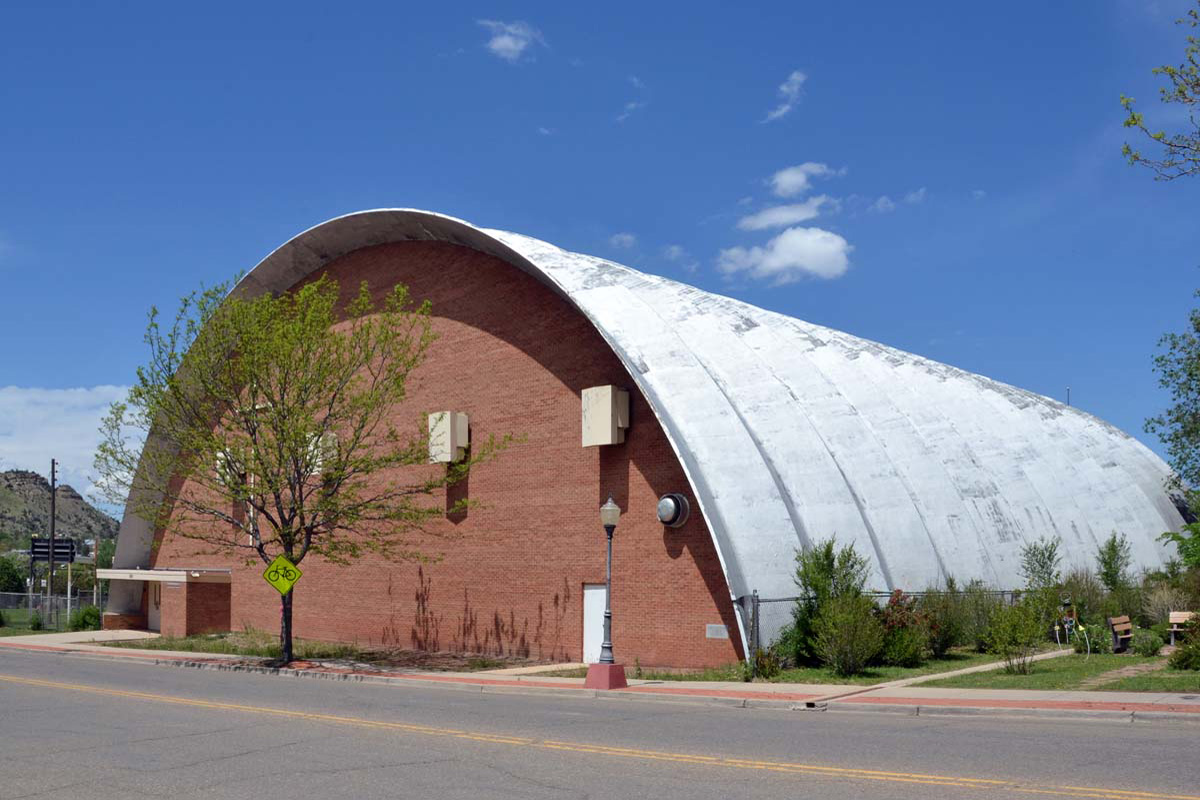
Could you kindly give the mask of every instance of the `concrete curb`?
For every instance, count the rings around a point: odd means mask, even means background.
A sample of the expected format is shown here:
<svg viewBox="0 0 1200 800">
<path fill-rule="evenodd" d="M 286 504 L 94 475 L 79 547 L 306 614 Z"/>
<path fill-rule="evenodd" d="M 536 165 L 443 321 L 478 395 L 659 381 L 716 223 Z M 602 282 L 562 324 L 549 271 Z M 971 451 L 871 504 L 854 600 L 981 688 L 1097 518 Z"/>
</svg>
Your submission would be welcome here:
<svg viewBox="0 0 1200 800">
<path fill-rule="evenodd" d="M 917 717 L 973 717 L 1028 718 L 1065 721 L 1082 720 L 1128 723 L 1181 723 L 1200 726 L 1200 711 L 1156 711 L 1020 706 L 942 704 L 914 702 L 859 702 L 810 696 L 805 699 L 771 697 L 727 696 L 645 690 L 599 691 L 576 685 L 555 686 L 524 681 L 478 682 L 461 679 L 443 679 L 426 674 L 402 675 L 376 675 L 308 669 L 278 668 L 220 660 L 166 658 L 127 654 L 110 654 L 66 647 L 46 647 L 28 648 L 17 645 L 4 645 L 10 649 L 41 653 L 58 653 L 110 661 L 142 663 L 151 666 L 235 672 L 265 676 L 323 680 L 416 688 L 438 688 L 467 693 L 550 696 L 583 700 L 636 701 L 749 709 L 821 712 L 886 714 Z M 857 691 L 847 697 L 859 697 Z"/>
<path fill-rule="evenodd" d="M 902 716 L 925 717 L 973 717 L 977 716 L 1011 718 L 1032 718 L 1044 720 L 1083 720 L 1131 723 L 1167 722 L 1200 725 L 1200 714 L 1184 712 L 1124 711 L 1100 709 L 1073 709 L 1022 707 L 910 705 L 880 704 L 847 702 L 829 704 L 826 708 L 810 710 L 844 713 L 889 713 Z"/>
<path fill-rule="evenodd" d="M 425 688 L 434 687 L 472 693 L 552 696 L 613 701 L 638 701 L 727 707 L 733 708 L 850 713 L 869 713 L 919 717 L 946 717 L 983 716 L 1070 720 L 1106 720 L 1112 722 L 1177 722 L 1200 724 L 1200 713 L 987 706 L 955 706 L 890 703 L 799 701 L 788 699 L 734 697 L 642 691 L 600 691 L 571 686 L 551 687 L 516 683 L 501 685 L 451 681 L 432 681 L 423 677 L 378 676 L 207 662 L 157 659 L 154 665 L 238 672 L 284 677 L 335 680 L 383 685 L 400 685 Z"/>
</svg>

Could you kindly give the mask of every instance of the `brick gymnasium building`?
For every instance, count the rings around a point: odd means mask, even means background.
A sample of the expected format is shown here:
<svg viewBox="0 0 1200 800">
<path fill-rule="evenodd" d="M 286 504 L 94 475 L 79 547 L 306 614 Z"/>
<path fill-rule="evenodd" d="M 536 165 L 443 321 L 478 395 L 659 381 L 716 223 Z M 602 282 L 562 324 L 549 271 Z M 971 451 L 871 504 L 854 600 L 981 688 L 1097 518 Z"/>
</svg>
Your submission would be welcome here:
<svg viewBox="0 0 1200 800">
<path fill-rule="evenodd" d="M 363 559 L 341 567 L 306 558 L 295 596 L 295 631 L 307 638 L 574 661 L 596 659 L 604 601 L 605 539 L 596 509 L 611 495 L 624 512 L 614 538 L 613 635 L 618 661 L 677 667 L 716 666 L 742 657 L 749 622 L 743 597 L 791 595 L 795 550 L 832 535 L 872 558 L 872 588 L 918 590 L 951 576 L 1014 587 L 1022 543 L 1040 536 L 1059 536 L 1070 564 L 1090 565 L 1098 542 L 1117 529 L 1129 536 L 1137 566 L 1159 565 L 1169 554 L 1155 538 L 1183 522 L 1165 489 L 1166 465 L 1136 440 L 1084 412 L 980 376 L 544 242 L 422 211 L 382 210 L 348 214 L 308 230 L 276 250 L 245 277 L 241 291 L 278 293 L 324 270 L 347 287 L 366 279 L 375 292 L 406 283 L 415 298 L 431 300 L 438 337 L 396 419 L 436 412 L 452 439 L 444 460 L 464 438 L 515 433 L 524 439 L 455 488 L 481 505 L 438 522 L 449 538 L 430 542 L 440 559 L 428 564 Z M 172 635 L 278 625 L 278 595 L 261 577 L 262 567 L 197 553 L 196 542 L 167 537 L 159 542 L 147 522 L 128 513 L 121 525 L 105 627 L 146 627 Z M 763 606 L 762 639 L 769 640 L 786 621 L 787 606 Z"/>
</svg>

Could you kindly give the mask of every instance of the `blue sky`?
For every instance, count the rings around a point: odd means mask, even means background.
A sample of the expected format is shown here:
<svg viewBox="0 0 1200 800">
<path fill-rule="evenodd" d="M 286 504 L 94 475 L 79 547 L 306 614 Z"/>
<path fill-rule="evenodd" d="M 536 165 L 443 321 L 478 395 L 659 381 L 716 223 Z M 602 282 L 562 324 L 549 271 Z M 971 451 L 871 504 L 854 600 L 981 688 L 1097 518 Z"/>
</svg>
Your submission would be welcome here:
<svg viewBox="0 0 1200 800">
<path fill-rule="evenodd" d="M 1149 364 L 1159 334 L 1182 325 L 1200 279 L 1199 179 L 1164 184 L 1122 162 L 1121 93 L 1139 97 L 1152 124 L 1161 117 L 1151 67 L 1182 57 L 1181 2 L 833 4 L 793 2 L 737 9 L 727 4 L 330 4 L 0 3 L 0 274 L 4 288 L 0 330 L 0 465 L 45 469 L 50 455 L 63 459 L 67 479 L 84 488 L 99 409 L 119 395 L 145 354 L 141 338 L 149 306 L 172 308 L 180 295 L 243 270 L 299 231 L 338 214 L 371 207 L 421 207 L 524 233 L 896 346 L 1063 400 L 1069 384 L 1073 402 L 1159 447 L 1140 427 L 1164 402 Z"/>
</svg>

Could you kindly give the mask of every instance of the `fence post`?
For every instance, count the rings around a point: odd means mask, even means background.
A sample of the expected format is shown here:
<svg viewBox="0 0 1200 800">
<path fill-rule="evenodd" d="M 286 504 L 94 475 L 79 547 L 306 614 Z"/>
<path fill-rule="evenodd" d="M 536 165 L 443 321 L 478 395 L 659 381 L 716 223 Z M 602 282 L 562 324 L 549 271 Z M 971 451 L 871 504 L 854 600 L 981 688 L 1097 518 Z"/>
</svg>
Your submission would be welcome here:
<svg viewBox="0 0 1200 800">
<path fill-rule="evenodd" d="M 751 678 L 757 677 L 757 658 L 759 647 L 759 607 L 760 603 L 757 588 L 752 592 L 751 605 Z"/>
</svg>

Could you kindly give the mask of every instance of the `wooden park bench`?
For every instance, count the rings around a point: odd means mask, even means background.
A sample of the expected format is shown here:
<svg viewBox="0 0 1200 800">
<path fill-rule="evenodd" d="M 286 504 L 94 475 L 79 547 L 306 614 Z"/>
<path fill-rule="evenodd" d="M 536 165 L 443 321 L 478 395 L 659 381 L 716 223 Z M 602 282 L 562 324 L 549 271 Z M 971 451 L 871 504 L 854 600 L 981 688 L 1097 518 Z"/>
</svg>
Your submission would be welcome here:
<svg viewBox="0 0 1200 800">
<path fill-rule="evenodd" d="M 1176 634 L 1182 632 L 1185 625 L 1195 614 L 1195 612 L 1178 611 L 1171 611 L 1169 614 L 1169 622 L 1170 644 L 1174 646 Z"/>
<path fill-rule="evenodd" d="M 1133 630 L 1133 626 L 1129 616 L 1110 617 L 1108 620 L 1113 639 L 1113 653 L 1119 653 L 1124 652 L 1132 638 Z"/>
</svg>

